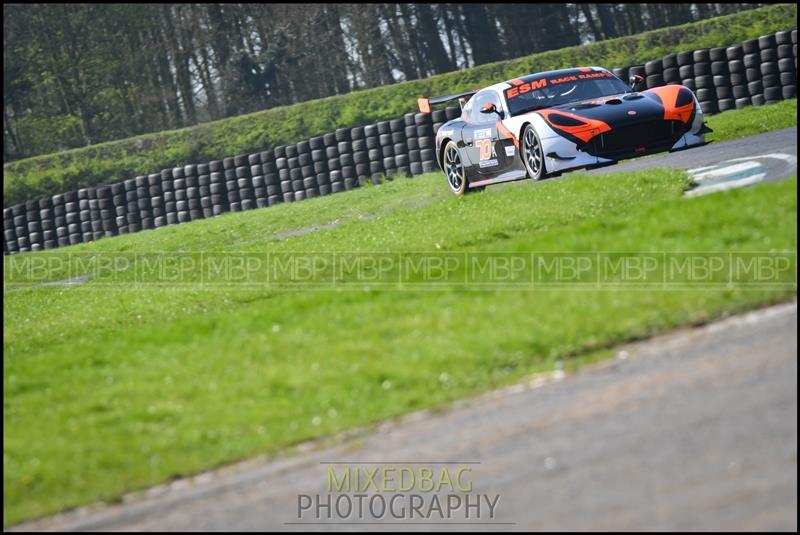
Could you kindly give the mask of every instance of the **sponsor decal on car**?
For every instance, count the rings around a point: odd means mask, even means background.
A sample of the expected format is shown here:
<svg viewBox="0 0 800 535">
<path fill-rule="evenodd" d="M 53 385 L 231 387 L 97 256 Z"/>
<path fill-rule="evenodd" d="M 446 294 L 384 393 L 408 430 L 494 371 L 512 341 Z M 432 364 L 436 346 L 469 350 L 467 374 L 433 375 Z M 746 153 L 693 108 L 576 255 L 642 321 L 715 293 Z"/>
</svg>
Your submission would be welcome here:
<svg viewBox="0 0 800 535">
<path fill-rule="evenodd" d="M 510 157 L 515 155 L 515 147 L 513 146 L 506 146 L 505 149 L 506 156 Z"/>
<path fill-rule="evenodd" d="M 505 90 L 506 99 L 511 99 L 537 89 L 541 89 L 550 85 L 555 85 L 587 79 L 600 78 L 609 78 L 614 76 L 611 73 L 602 71 L 596 72 L 585 72 L 574 75 L 569 75 L 551 79 L 545 78 L 530 81 Z"/>
</svg>

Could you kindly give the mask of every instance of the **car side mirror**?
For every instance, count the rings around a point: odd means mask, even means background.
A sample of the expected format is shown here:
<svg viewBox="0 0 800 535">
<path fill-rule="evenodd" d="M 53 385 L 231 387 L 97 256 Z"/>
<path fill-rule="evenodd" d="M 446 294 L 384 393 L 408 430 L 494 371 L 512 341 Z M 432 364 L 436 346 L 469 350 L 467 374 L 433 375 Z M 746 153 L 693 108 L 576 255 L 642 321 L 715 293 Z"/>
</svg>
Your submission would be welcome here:
<svg viewBox="0 0 800 535">
<path fill-rule="evenodd" d="M 481 108 L 480 113 L 487 114 L 496 113 L 502 120 L 503 116 L 503 112 L 497 109 L 494 103 L 487 103 Z"/>
<path fill-rule="evenodd" d="M 643 82 L 644 82 L 644 78 L 642 76 L 638 75 L 631 75 L 629 79 L 629 84 L 632 89 L 636 90 L 637 86 Z"/>
</svg>

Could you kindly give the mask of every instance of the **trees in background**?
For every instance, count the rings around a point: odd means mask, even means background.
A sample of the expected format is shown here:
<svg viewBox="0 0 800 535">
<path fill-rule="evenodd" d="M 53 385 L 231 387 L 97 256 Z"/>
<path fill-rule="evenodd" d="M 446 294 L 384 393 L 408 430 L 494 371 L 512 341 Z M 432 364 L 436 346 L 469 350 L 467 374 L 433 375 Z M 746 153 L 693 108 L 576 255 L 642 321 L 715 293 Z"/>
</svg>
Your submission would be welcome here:
<svg viewBox="0 0 800 535">
<path fill-rule="evenodd" d="M 52 4 L 5 4 L 4 9 L 4 161 L 93 144 L 147 132 L 172 129 L 253 111 L 431 75 L 547 50 L 626 35 L 755 7 L 761 4 L 619 4 Z"/>
</svg>

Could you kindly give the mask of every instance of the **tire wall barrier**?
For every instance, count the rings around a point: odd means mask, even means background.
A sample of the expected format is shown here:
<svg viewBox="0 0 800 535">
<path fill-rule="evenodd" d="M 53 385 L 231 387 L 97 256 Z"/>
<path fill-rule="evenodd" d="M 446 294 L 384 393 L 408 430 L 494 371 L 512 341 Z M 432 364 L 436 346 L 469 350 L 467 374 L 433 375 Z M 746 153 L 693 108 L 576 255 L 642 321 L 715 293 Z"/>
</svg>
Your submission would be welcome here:
<svg viewBox="0 0 800 535">
<path fill-rule="evenodd" d="M 369 181 L 375 184 L 398 177 L 409 177 L 438 170 L 434 150 L 436 132 L 443 123 L 461 115 L 457 105 L 426 113 L 408 113 L 401 118 L 348 128 L 253 154 L 243 154 L 203 163 L 180 166 L 107 185 L 83 188 L 4 208 L 4 254 L 55 248 L 219 215 L 327 195 L 357 188 Z M 633 75 L 641 75 L 647 88 L 670 84 L 683 84 L 695 92 L 703 112 L 707 114 L 796 98 L 797 30 L 772 33 L 734 46 L 680 52 L 639 65 L 612 69 L 625 82 Z"/>
</svg>

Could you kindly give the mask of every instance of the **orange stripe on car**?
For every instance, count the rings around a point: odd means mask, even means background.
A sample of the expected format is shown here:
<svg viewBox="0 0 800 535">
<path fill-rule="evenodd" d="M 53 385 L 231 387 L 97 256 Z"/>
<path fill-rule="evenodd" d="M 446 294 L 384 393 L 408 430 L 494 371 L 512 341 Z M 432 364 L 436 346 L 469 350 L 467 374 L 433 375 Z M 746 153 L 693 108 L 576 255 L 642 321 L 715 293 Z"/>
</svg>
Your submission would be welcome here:
<svg viewBox="0 0 800 535">
<path fill-rule="evenodd" d="M 680 121 L 684 123 L 688 123 L 694 110 L 694 98 L 688 104 L 681 106 L 677 106 L 677 101 L 680 91 L 685 88 L 680 85 L 667 85 L 665 86 L 657 87 L 647 90 L 659 96 L 662 102 L 665 110 L 664 115 L 664 120 L 673 120 Z"/>
<path fill-rule="evenodd" d="M 519 141 L 517 137 L 506 127 L 501 123 L 503 122 L 497 121 L 497 128 L 499 133 L 504 135 L 506 139 L 510 138 L 513 142 L 514 146 L 519 150 Z"/>
<path fill-rule="evenodd" d="M 540 114 L 554 129 L 563 131 L 579 139 L 584 142 L 588 142 L 592 138 L 598 135 L 613 130 L 608 124 L 602 121 L 588 118 L 561 111 L 556 112 L 551 110 L 542 110 L 535 113 Z M 582 124 L 574 126 L 564 126 L 553 123 L 551 117 L 555 116 L 565 116 L 582 123 Z"/>
</svg>

